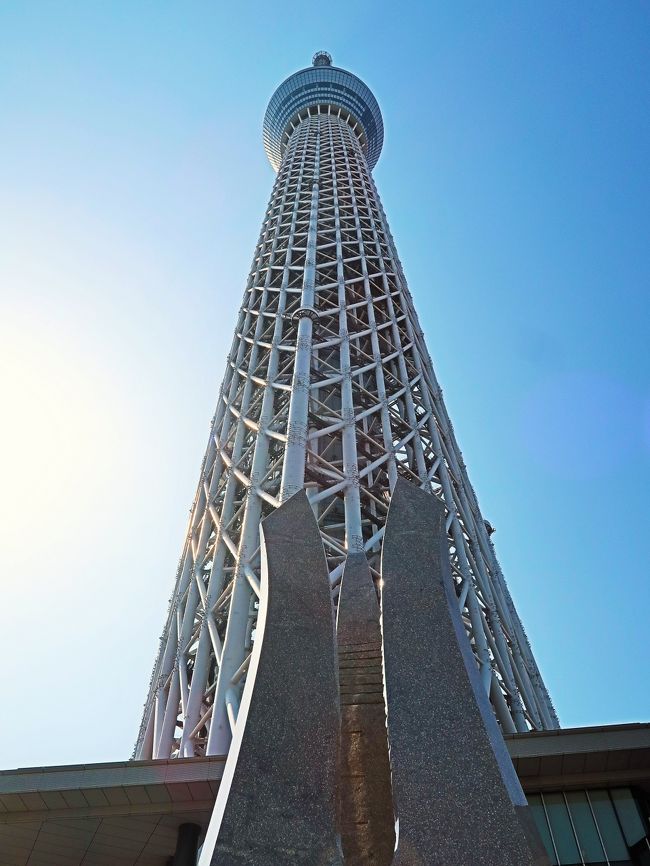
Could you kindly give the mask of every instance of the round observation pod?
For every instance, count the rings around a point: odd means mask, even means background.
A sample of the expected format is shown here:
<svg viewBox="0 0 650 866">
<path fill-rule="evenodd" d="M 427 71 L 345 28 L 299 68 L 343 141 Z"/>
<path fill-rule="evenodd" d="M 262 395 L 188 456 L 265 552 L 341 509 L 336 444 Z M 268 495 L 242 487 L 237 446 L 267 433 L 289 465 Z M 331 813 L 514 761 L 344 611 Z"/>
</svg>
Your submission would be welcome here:
<svg viewBox="0 0 650 866">
<path fill-rule="evenodd" d="M 294 73 L 279 86 L 271 98 L 265 114 L 263 126 L 263 138 L 265 150 L 273 168 L 278 171 L 290 134 L 300 121 L 316 110 L 335 112 L 348 121 L 358 135 L 370 169 L 374 168 L 379 158 L 383 143 L 383 122 L 378 103 L 370 90 L 358 77 L 343 69 L 333 66 L 331 55 L 323 50 L 313 56 L 312 66 Z"/>
</svg>

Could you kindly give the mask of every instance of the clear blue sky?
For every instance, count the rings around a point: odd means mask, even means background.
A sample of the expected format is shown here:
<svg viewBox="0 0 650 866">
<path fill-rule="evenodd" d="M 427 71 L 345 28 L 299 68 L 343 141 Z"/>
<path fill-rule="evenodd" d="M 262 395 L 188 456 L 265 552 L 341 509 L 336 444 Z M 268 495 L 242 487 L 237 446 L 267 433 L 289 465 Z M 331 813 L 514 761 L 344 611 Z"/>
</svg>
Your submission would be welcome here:
<svg viewBox="0 0 650 866">
<path fill-rule="evenodd" d="M 377 3 L 62 2 L 9 0 L 0 7 L 0 348 L 2 352 L 1 685 L 3 700 L 0 767 L 120 759 L 130 756 L 235 318 L 273 176 L 261 146 L 261 120 L 273 88 L 322 48 L 372 86 L 384 113 L 387 141 L 375 173 L 464 455 L 485 515 L 496 527 L 496 548 L 563 725 L 581 725 L 650 719 L 648 679 L 650 430 L 649 290 L 650 110 L 650 6 L 641 2 L 477 2 Z"/>
</svg>

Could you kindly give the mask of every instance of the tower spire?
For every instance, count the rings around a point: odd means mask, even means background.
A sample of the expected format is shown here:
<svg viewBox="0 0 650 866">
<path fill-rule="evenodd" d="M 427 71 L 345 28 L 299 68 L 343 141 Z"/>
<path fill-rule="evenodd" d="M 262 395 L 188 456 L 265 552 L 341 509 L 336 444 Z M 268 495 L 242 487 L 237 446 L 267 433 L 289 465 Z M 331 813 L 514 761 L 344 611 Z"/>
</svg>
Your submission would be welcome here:
<svg viewBox="0 0 650 866">
<path fill-rule="evenodd" d="M 312 64 L 314 67 L 331 66 L 332 64 L 332 56 L 328 52 L 324 51 L 317 51 L 312 60 Z"/>
</svg>

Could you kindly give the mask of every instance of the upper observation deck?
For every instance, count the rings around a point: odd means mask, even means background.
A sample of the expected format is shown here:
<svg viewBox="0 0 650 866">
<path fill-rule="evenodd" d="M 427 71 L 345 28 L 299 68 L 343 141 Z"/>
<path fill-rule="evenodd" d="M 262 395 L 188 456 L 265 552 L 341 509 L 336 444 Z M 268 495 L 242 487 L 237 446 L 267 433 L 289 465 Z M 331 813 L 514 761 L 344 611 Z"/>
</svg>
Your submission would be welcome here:
<svg viewBox="0 0 650 866">
<path fill-rule="evenodd" d="M 312 66 L 294 73 L 281 84 L 272 96 L 266 111 L 263 126 L 263 138 L 265 150 L 274 169 L 278 170 L 291 132 L 300 120 L 307 116 L 310 110 L 320 107 L 335 109 L 356 129 L 371 170 L 376 165 L 382 148 L 384 131 L 382 118 L 378 103 L 370 90 L 358 77 L 343 69 L 333 66 L 331 56 L 326 52 L 318 52 L 314 57 Z"/>
</svg>

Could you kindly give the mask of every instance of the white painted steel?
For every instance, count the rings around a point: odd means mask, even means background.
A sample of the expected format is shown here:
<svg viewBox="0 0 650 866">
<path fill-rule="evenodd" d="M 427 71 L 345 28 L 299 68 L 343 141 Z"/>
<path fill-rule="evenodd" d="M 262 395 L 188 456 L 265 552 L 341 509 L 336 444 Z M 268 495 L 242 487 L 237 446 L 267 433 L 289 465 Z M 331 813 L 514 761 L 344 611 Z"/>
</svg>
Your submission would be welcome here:
<svg viewBox="0 0 650 866">
<path fill-rule="evenodd" d="M 449 420 L 388 225 L 366 160 L 363 135 L 356 120 L 335 107 L 318 104 L 292 124 L 247 283 L 190 518 L 188 532 L 134 755 L 140 758 L 221 754 L 227 752 L 253 641 L 259 588 L 259 522 L 286 498 L 305 485 L 319 522 L 335 597 L 346 553 L 365 549 L 375 576 L 390 492 L 398 475 L 429 490 L 446 504 L 452 570 L 464 618 L 487 693 L 505 732 L 558 727 L 557 719 L 503 577 Z"/>
</svg>

